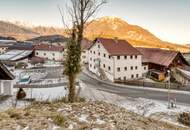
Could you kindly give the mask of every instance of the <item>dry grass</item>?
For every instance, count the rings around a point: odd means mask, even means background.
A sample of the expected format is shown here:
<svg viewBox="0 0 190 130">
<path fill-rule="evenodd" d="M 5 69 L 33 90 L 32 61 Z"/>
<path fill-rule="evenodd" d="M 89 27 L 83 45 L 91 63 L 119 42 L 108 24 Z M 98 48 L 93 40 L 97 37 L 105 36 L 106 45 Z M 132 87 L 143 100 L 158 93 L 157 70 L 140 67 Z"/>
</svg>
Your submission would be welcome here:
<svg viewBox="0 0 190 130">
<path fill-rule="evenodd" d="M 182 112 L 184 113 L 179 114 L 178 121 L 185 125 L 186 125 L 190 126 L 190 113 Z"/>
</svg>

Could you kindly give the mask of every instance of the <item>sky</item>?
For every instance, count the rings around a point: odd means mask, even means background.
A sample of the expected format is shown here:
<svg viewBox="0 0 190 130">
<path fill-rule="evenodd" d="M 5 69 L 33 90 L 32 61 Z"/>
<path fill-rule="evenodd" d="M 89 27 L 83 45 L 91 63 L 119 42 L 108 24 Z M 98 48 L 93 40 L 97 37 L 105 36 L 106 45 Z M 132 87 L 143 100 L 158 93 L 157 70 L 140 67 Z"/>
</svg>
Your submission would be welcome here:
<svg viewBox="0 0 190 130">
<path fill-rule="evenodd" d="M 116 16 L 122 18 L 128 22 L 129 24 L 138 25 L 148 30 L 162 40 L 181 44 L 190 43 L 190 0 L 107 0 L 107 4 L 106 4 L 100 9 L 96 15 L 96 18 L 107 16 Z M 65 8 L 65 4 L 70 0 L 0 0 L 0 20 L 18 21 L 33 25 L 54 26 L 61 27 L 62 25 L 61 17 L 58 9 L 58 5 Z"/>
</svg>

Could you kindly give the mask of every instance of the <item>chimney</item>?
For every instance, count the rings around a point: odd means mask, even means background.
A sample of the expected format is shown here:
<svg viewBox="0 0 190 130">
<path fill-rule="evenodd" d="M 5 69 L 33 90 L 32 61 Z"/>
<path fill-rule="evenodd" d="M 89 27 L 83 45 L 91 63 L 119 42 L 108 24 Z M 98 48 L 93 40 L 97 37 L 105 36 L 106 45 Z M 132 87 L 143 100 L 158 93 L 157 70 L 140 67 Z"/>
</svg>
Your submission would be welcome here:
<svg viewBox="0 0 190 130">
<path fill-rule="evenodd" d="M 116 43 L 118 43 L 118 37 L 114 37 L 115 44 Z"/>
</svg>

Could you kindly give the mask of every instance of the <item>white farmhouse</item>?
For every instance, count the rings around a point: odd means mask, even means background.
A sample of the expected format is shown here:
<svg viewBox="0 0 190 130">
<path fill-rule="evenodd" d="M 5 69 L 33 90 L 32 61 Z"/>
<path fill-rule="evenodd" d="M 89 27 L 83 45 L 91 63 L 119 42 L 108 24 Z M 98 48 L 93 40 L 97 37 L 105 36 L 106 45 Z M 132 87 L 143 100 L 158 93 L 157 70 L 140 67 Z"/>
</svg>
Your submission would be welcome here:
<svg viewBox="0 0 190 130">
<path fill-rule="evenodd" d="M 89 70 L 95 74 L 96 74 L 102 78 L 107 79 L 112 81 L 112 82 L 129 80 L 133 79 L 137 79 L 142 77 L 143 70 L 142 61 L 142 56 L 140 52 L 135 48 L 130 45 L 127 41 L 123 40 L 113 39 L 97 38 L 94 42 L 94 43 L 89 49 L 89 60 L 88 58 L 89 64 Z"/>
<path fill-rule="evenodd" d="M 84 38 L 81 43 L 81 60 L 82 64 L 87 64 L 88 62 L 89 57 L 89 53 L 88 49 L 90 48 L 93 43 L 87 39 L 85 38 Z"/>
<path fill-rule="evenodd" d="M 64 57 L 64 47 L 62 46 L 49 45 L 43 44 L 38 44 L 40 45 L 36 45 L 35 48 L 35 56 L 38 57 L 43 58 L 49 60 L 58 61 L 62 61 Z"/>
</svg>

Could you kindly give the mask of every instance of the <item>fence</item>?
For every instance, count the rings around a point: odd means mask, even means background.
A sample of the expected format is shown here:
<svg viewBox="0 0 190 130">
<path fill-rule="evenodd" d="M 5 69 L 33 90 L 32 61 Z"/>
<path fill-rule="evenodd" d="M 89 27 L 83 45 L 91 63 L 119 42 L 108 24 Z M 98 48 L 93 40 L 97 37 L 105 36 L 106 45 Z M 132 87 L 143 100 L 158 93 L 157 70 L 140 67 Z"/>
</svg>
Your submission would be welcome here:
<svg viewBox="0 0 190 130">
<path fill-rule="evenodd" d="M 137 80 L 133 81 L 119 82 L 127 85 L 144 86 L 142 87 L 160 88 L 163 88 L 167 89 L 169 86 L 169 84 L 167 83 L 152 82 L 142 81 Z M 175 83 L 171 83 L 170 86 L 171 89 L 175 89 L 179 90 L 190 91 L 190 84 L 183 85 L 183 86 L 180 84 Z M 119 83 L 118 81 L 117 83 Z"/>
</svg>

